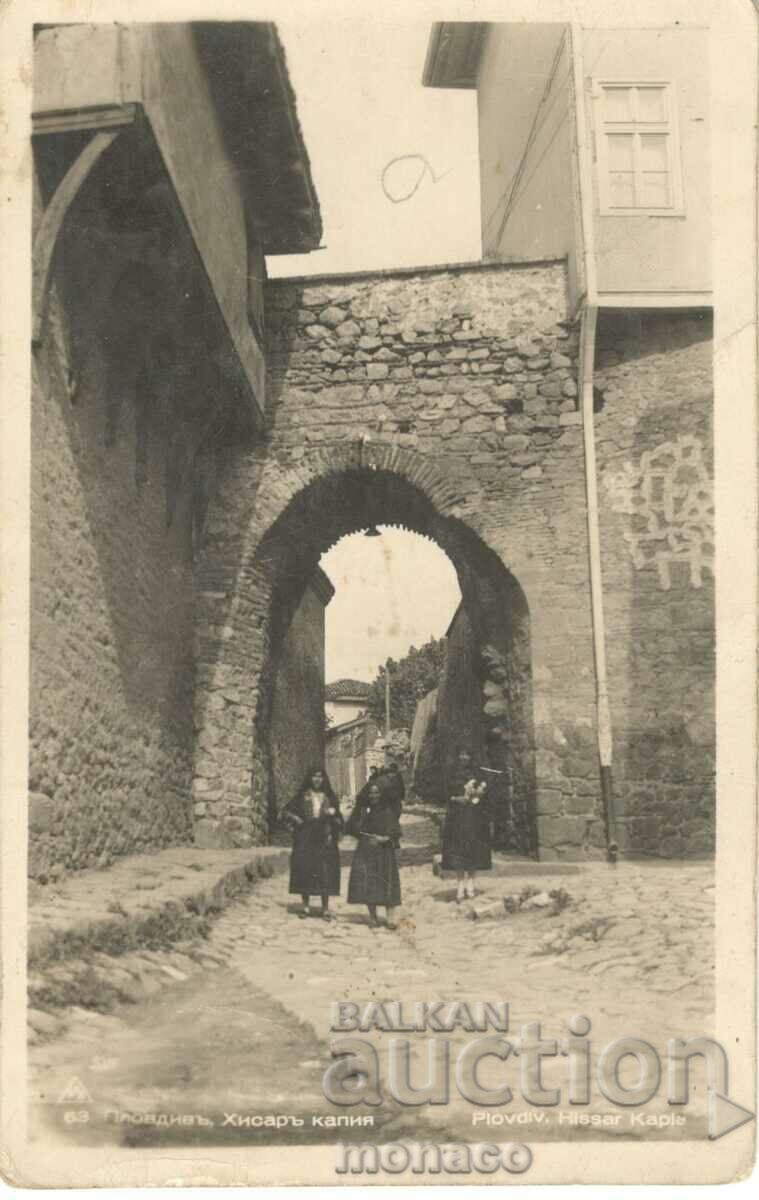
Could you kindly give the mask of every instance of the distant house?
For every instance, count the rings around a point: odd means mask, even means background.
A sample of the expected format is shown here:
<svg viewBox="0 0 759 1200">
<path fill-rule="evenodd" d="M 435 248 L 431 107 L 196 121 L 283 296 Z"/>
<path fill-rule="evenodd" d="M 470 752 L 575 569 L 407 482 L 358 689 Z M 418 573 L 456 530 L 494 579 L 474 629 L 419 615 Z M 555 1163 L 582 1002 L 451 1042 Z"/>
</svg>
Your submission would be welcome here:
<svg viewBox="0 0 759 1200">
<path fill-rule="evenodd" d="M 341 679 L 327 685 L 325 689 L 325 713 L 327 717 L 331 718 L 335 725 L 341 725 L 358 717 L 365 711 L 368 703 L 370 688 L 368 683 L 353 679 Z"/>
<path fill-rule="evenodd" d="M 379 725 L 370 717 L 363 714 L 355 719 L 333 727 L 327 731 L 325 755 L 326 770 L 331 784 L 338 798 L 353 798 L 366 782 L 371 765 L 384 765 L 384 744 L 379 737 Z M 375 749 L 378 738 L 383 749 Z"/>
</svg>

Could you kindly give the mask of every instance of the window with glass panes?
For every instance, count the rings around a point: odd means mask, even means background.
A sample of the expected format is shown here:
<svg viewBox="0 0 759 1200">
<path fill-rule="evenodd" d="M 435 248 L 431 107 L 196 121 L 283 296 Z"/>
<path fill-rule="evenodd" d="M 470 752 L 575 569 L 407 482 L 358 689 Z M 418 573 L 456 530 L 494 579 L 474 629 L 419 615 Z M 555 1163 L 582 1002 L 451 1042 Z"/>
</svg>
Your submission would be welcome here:
<svg viewBox="0 0 759 1200">
<path fill-rule="evenodd" d="M 635 83 L 598 81 L 594 86 L 596 119 L 595 130 L 601 213 L 621 214 L 645 211 L 664 215 L 678 212 L 681 208 L 681 184 L 678 166 L 677 135 L 671 83 Z"/>
</svg>

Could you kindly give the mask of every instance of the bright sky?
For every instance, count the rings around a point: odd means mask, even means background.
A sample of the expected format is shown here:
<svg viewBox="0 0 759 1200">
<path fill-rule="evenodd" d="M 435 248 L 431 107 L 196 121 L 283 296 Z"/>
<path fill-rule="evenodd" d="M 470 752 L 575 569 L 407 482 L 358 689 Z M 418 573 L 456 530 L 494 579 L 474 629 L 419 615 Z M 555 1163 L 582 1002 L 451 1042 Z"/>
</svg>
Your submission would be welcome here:
<svg viewBox="0 0 759 1200">
<path fill-rule="evenodd" d="M 362 532 L 347 536 L 322 557 L 320 564 L 336 587 L 336 593 L 326 610 L 326 682 L 348 677 L 371 681 L 388 657 L 401 658 L 412 644 L 418 647 L 433 637 L 444 635 L 461 597 L 456 574 L 451 562 L 435 543 L 416 534 L 396 528 L 380 526 L 381 538 L 366 538 Z"/>
<path fill-rule="evenodd" d="M 306 255 L 279 256 L 266 260 L 270 276 L 333 273 L 480 259 L 478 139 L 475 91 L 425 88 L 420 84 L 431 25 L 370 21 L 325 20 L 321 5 L 315 21 L 278 21 L 324 222 L 323 249 Z M 397 198 L 408 194 L 419 184 L 411 198 L 394 203 L 383 191 L 383 170 L 385 190 Z M 416 156 L 389 166 L 399 156 Z"/>
<path fill-rule="evenodd" d="M 308 255 L 268 258 L 270 277 L 341 272 L 479 260 L 480 254 L 478 149 L 475 92 L 428 89 L 420 85 L 431 23 L 325 21 L 322 10 L 315 21 L 278 21 L 322 212 L 325 249 Z M 321 563 L 337 590 L 326 611 L 326 680 L 350 677 L 371 681 L 381 663 L 444 633 L 460 599 L 453 565 L 434 543 L 403 530 L 382 527 L 382 538 L 346 537 L 324 556 Z M 395 203 L 386 195 L 410 197 Z"/>
</svg>

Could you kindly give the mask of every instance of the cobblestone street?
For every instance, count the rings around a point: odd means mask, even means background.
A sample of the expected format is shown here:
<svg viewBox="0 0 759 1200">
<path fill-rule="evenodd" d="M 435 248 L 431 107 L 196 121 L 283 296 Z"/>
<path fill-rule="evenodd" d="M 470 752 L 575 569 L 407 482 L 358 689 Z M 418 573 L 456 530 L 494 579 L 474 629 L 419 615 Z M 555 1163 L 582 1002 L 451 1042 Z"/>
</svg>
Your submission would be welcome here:
<svg viewBox="0 0 759 1200">
<path fill-rule="evenodd" d="M 155 1139 L 162 1131 L 103 1124 L 104 1111 L 205 1113 L 215 1126 L 191 1131 L 195 1139 L 256 1138 L 273 1131 L 225 1128 L 223 1113 L 307 1114 L 335 1112 L 321 1094 L 321 1079 L 329 1060 L 330 1003 L 337 1000 L 467 1001 L 509 1001 L 511 1035 L 527 1021 L 540 1021 L 544 1037 L 566 1037 L 566 1020 L 577 1012 L 590 1017 L 593 1060 L 606 1043 L 625 1035 L 648 1039 L 663 1057 L 667 1038 L 711 1033 L 713 1004 L 712 866 L 705 863 L 500 864 L 497 873 L 480 879 L 478 900 L 456 906 L 452 882 L 432 875 L 433 825 L 421 816 L 406 816 L 402 857 L 403 916 L 398 932 L 367 927 L 365 913 L 338 900 L 336 921 L 299 920 L 283 873 L 262 881 L 252 895 L 231 905 L 214 924 L 209 940 L 190 952 L 123 956 L 113 960 L 113 971 L 132 973 L 151 994 L 106 1014 L 70 1009 L 61 1036 L 41 1039 L 30 1050 L 38 1124 L 61 1118 L 60 1096 L 73 1076 L 83 1084 L 92 1099 L 90 1127 L 59 1129 L 65 1138 Z M 452 1103 L 412 1114 L 416 1127 L 472 1137 L 472 1107 L 459 1099 L 452 1085 Z M 566 907 L 554 916 L 547 908 L 508 914 L 486 903 L 527 887 L 568 892 Z M 528 1108 L 518 1093 L 519 1066 L 491 1061 L 480 1069 L 482 1086 L 491 1086 L 506 1071 L 514 1087 L 514 1113 Z M 565 1059 L 544 1060 L 543 1078 L 565 1090 Z M 376 1126 L 408 1127 L 409 1113 L 382 1106 Z M 400 1036 L 424 1041 L 430 1034 L 363 1034 L 378 1048 L 384 1077 L 384 1039 Z M 529 1131 L 529 1138 L 567 1135 L 554 1124 Z M 448 1035 L 454 1050 L 475 1035 L 459 1030 Z M 413 1053 L 414 1086 L 422 1086 L 425 1067 Z M 651 1111 L 667 1111 L 663 1085 Z M 596 1094 L 590 1108 L 606 1111 L 613 1107 Z M 306 1134 L 335 1140 L 335 1128 Z M 346 838 L 347 862 L 353 843 Z"/>
</svg>

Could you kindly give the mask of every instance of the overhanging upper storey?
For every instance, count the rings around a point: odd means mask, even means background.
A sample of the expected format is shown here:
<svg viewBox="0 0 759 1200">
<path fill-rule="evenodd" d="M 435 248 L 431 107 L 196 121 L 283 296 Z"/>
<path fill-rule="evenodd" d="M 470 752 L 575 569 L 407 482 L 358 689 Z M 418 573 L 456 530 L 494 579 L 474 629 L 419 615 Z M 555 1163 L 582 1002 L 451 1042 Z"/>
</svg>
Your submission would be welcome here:
<svg viewBox="0 0 759 1200">
<path fill-rule="evenodd" d="M 48 25 L 35 29 L 33 131 L 38 148 L 59 165 L 52 179 L 44 235 L 35 249 L 36 330 L 45 309 L 42 299 L 60 229 L 87 176 L 112 174 L 126 141 L 132 145 L 134 170 L 122 170 L 103 192 L 109 204 L 134 214 L 143 211 L 159 186 L 170 193 L 196 251 L 214 301 L 245 378 L 253 413 L 264 414 L 265 386 L 263 293 L 266 255 L 309 252 L 319 245 L 322 232 L 321 216 L 281 44 L 274 25 L 261 22 L 204 22 L 130 25 Z"/>
</svg>

